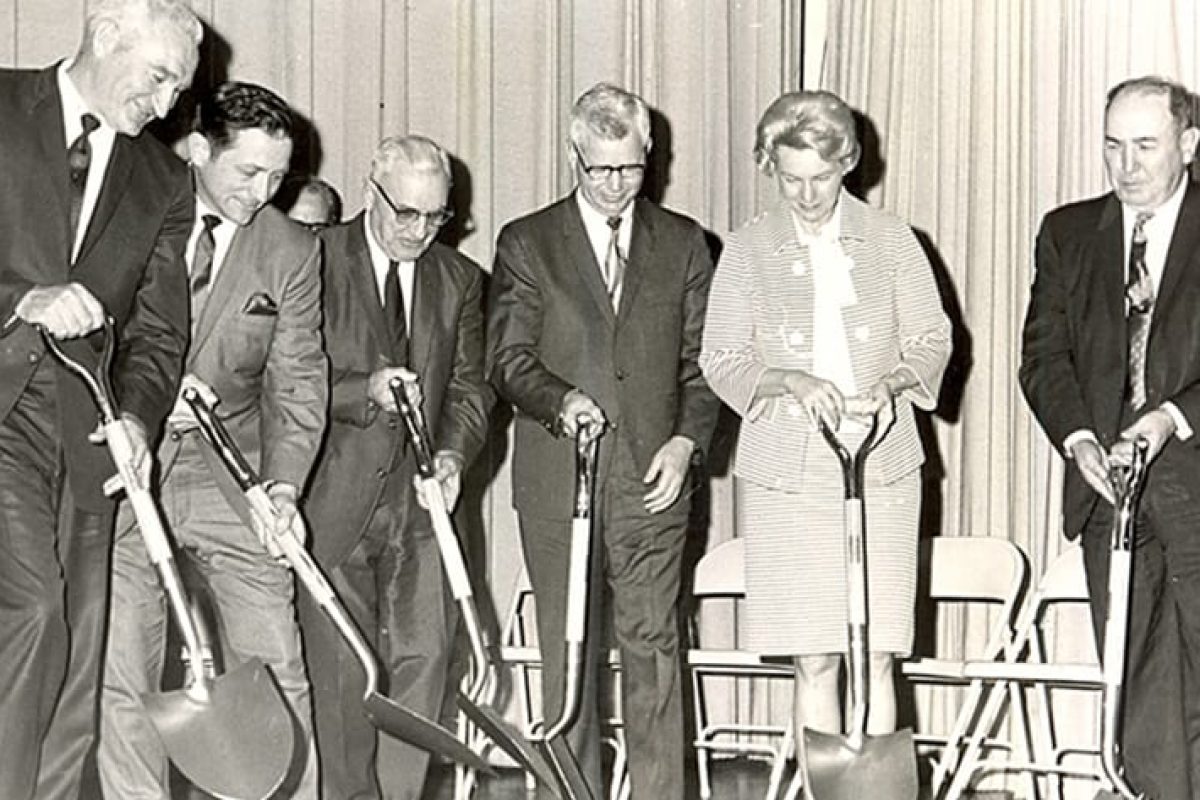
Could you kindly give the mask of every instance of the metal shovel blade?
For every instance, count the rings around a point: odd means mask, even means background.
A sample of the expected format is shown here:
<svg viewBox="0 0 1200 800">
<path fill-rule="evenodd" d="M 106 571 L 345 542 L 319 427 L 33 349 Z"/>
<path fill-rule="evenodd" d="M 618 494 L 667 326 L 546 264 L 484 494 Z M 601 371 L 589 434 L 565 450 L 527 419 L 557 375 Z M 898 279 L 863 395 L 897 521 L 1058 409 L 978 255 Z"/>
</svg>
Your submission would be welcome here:
<svg viewBox="0 0 1200 800">
<path fill-rule="evenodd" d="M 881 800 L 915 800 L 918 795 L 918 782 L 912 734 L 908 729 L 880 736 L 865 736 L 857 748 L 848 737 L 805 729 L 803 733 L 807 767 L 806 786 L 810 800 L 862 800 L 866 798 Z"/>
<path fill-rule="evenodd" d="M 148 694 L 143 697 L 144 706 L 153 725 L 159 733 L 169 757 L 191 782 L 218 798 L 233 800 L 264 800 L 280 786 L 290 766 L 295 745 L 293 721 L 267 670 L 259 660 L 252 659 L 208 683 L 208 698 L 202 699 L 187 690 Z"/>
<path fill-rule="evenodd" d="M 556 774 L 544 757 L 508 722 L 491 706 L 479 704 L 472 701 L 460 691 L 457 696 L 458 706 L 472 723 L 481 730 L 499 747 L 546 786 L 555 786 Z"/>
<path fill-rule="evenodd" d="M 432 753 L 440 754 L 468 767 L 492 775 L 494 770 L 488 763 L 446 729 L 405 708 L 378 692 L 370 692 L 364 697 L 363 708 L 366 715 L 378 729 L 396 738 Z"/>
</svg>

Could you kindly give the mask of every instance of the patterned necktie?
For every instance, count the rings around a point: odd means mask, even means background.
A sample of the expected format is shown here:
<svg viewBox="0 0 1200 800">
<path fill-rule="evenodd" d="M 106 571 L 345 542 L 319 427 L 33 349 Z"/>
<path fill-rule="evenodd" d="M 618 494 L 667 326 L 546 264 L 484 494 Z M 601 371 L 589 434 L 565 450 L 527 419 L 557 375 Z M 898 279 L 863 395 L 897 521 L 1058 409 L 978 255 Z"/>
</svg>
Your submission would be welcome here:
<svg viewBox="0 0 1200 800">
<path fill-rule="evenodd" d="M 77 237 L 88 173 L 92 154 L 89 138 L 90 134 L 99 127 L 99 120 L 89 112 L 81 116 L 82 132 L 71 144 L 67 152 L 70 186 L 69 227 L 72 237 L 72 251 L 74 241 Z"/>
<path fill-rule="evenodd" d="M 191 297 L 191 307 L 193 330 L 201 315 L 209 295 L 212 282 L 215 245 L 214 230 L 221 222 L 221 218 L 212 214 L 205 214 L 202 218 L 203 225 L 196 244 L 189 284 Z"/>
<path fill-rule="evenodd" d="M 1128 362 L 1128 393 L 1133 410 L 1136 410 L 1146 403 L 1145 362 L 1155 291 L 1146 264 L 1146 237 L 1144 227 L 1152 215 L 1141 211 L 1136 218 L 1131 241 L 1127 281 L 1125 289 L 1127 312 Z"/>
<path fill-rule="evenodd" d="M 619 231 L 622 221 L 621 216 L 612 216 L 606 221 L 611 230 L 611 234 L 603 268 L 603 276 L 614 311 L 618 308 L 626 267 L 626 260 L 619 247 Z"/>
<path fill-rule="evenodd" d="M 395 351 L 401 363 L 407 363 L 408 345 L 407 324 L 403 296 L 398 273 L 399 262 L 392 260 L 389 264 L 385 279 L 384 308 Z"/>
</svg>

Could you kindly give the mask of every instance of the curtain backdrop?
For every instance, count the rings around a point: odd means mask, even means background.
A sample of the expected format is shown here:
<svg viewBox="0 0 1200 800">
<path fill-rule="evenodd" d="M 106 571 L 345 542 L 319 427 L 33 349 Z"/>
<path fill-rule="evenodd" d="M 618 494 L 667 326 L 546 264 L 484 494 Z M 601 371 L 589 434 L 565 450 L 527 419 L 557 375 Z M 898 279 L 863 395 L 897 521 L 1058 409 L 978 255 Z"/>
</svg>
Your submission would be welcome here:
<svg viewBox="0 0 1200 800">
<path fill-rule="evenodd" d="M 879 135 L 882 176 L 869 199 L 904 218 L 928 237 L 959 328 L 955 366 L 933 427 L 945 474 L 941 486 L 941 534 L 1002 536 L 1016 541 L 1030 555 L 1034 578 L 1065 545 L 1059 524 L 1062 466 L 1020 396 L 1016 378 L 1020 331 L 1032 276 L 1032 243 L 1042 216 L 1054 206 L 1106 192 L 1101 149 L 1104 99 L 1107 89 L 1124 78 L 1155 72 L 1200 88 L 1200 4 L 1186 0 L 972 0 L 829 0 L 829 36 L 822 82 L 869 117 Z M 1076 696 L 1059 703 L 1076 723 L 1075 742 L 1094 731 L 1091 704 Z M 983 629 L 960 620 L 940 631 L 952 644 L 965 645 Z M 1086 618 L 1070 622 L 1078 636 L 1058 643 L 1064 651 L 1088 651 Z M 946 707 L 926 711 L 945 717 Z"/>
</svg>

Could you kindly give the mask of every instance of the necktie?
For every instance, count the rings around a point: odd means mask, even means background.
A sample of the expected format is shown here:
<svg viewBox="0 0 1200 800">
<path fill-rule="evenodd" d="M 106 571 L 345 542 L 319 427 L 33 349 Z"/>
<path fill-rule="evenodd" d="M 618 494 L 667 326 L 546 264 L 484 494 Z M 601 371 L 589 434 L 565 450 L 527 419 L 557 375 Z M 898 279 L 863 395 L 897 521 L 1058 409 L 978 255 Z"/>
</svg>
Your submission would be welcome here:
<svg viewBox="0 0 1200 800">
<path fill-rule="evenodd" d="M 611 230 L 611 234 L 603 268 L 603 276 L 614 311 L 618 306 L 626 268 L 626 260 L 620 251 L 619 242 L 619 231 L 622 220 L 620 216 L 615 216 L 607 218 L 607 224 Z"/>
<path fill-rule="evenodd" d="M 221 222 L 220 217 L 212 214 L 205 214 L 202 219 L 203 225 L 195 249 L 190 279 L 191 307 L 193 330 L 200 317 L 210 293 L 215 242 L 213 231 Z"/>
<path fill-rule="evenodd" d="M 389 264 L 385 279 L 384 308 L 396 354 L 402 363 L 407 363 L 408 340 L 404 301 L 398 273 L 399 262 L 392 260 Z"/>
<path fill-rule="evenodd" d="M 69 229 L 72 237 L 72 250 L 75 238 L 78 238 L 78 228 L 82 210 L 83 200 L 92 153 L 89 138 L 90 134 L 99 127 L 99 120 L 89 112 L 81 116 L 82 131 L 69 147 L 67 152 L 70 186 Z"/>
<path fill-rule="evenodd" d="M 1146 237 L 1144 227 L 1151 215 L 1143 212 L 1138 214 L 1134 225 L 1130 247 L 1128 276 L 1125 290 L 1127 310 L 1128 362 L 1128 392 L 1132 407 L 1135 411 L 1146 402 L 1145 370 L 1146 353 L 1155 291 L 1146 264 Z"/>
</svg>

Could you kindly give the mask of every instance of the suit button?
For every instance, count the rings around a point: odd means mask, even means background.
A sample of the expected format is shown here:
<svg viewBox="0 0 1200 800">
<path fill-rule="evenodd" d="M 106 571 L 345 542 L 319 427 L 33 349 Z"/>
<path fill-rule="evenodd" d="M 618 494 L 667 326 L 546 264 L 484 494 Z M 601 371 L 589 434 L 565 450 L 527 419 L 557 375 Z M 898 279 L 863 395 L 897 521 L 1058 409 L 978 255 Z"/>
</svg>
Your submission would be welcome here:
<svg viewBox="0 0 1200 800">
<path fill-rule="evenodd" d="M 387 476 L 387 471 L 382 468 L 376 470 L 376 474 L 377 478 L 381 479 L 385 479 Z"/>
<path fill-rule="evenodd" d="M 39 362 L 39 354 L 36 352 L 30 352 L 27 356 L 29 363 L 33 364 Z"/>
<path fill-rule="evenodd" d="M 170 439 L 176 442 L 180 441 L 183 435 L 178 431 L 170 431 Z"/>
<path fill-rule="evenodd" d="M 394 417 L 390 417 L 387 423 L 387 427 L 392 430 L 395 430 L 397 427 L 397 421 Z"/>
<path fill-rule="evenodd" d="M 623 381 L 625 378 L 627 373 L 621 369 L 616 370 L 616 379 L 619 381 Z"/>
</svg>

